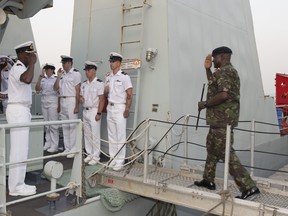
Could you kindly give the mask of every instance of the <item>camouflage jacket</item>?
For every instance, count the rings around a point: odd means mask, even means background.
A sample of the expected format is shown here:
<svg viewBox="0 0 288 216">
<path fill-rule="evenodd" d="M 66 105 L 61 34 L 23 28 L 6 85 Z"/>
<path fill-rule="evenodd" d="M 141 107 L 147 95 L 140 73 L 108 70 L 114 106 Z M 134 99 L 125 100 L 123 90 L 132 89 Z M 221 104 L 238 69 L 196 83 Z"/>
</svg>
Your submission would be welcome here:
<svg viewBox="0 0 288 216">
<path fill-rule="evenodd" d="M 213 97 L 217 94 L 224 91 L 228 93 L 229 99 L 222 103 L 218 105 L 207 108 L 206 114 L 207 124 L 211 126 L 220 127 L 226 127 L 227 123 L 233 127 L 237 127 L 239 118 L 240 98 L 240 81 L 237 70 L 230 64 L 223 66 L 213 73 L 211 77 L 209 78 L 208 83 L 207 100 Z"/>
</svg>

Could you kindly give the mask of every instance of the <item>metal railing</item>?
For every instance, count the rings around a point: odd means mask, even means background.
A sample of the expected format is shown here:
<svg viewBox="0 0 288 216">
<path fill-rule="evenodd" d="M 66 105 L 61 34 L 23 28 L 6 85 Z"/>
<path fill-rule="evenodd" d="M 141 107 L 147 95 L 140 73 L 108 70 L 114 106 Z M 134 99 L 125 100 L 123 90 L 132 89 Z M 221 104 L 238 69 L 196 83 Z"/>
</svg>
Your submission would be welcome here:
<svg viewBox="0 0 288 216">
<path fill-rule="evenodd" d="M 268 123 L 258 122 L 254 120 L 250 121 L 245 121 L 245 123 L 250 123 L 250 129 L 245 129 L 237 128 L 238 130 L 242 130 L 246 132 L 248 136 L 247 139 L 250 135 L 250 148 L 246 150 L 250 152 L 250 165 L 243 167 L 249 167 L 250 171 L 250 174 L 253 179 L 262 178 L 254 176 L 254 171 L 258 167 L 255 167 L 255 152 L 257 153 L 256 149 L 255 151 L 256 135 L 257 133 L 262 134 L 265 132 L 255 131 L 256 124 L 266 124 Z M 183 164 L 180 166 L 189 169 L 190 165 L 188 164 L 189 156 L 189 152 L 191 152 L 191 146 L 189 150 L 189 144 L 191 141 L 191 139 L 189 143 L 189 127 L 195 128 L 195 125 L 189 125 L 189 115 L 181 117 L 185 119 L 184 123 L 180 124 L 175 122 L 172 124 L 168 122 L 159 121 L 159 122 L 168 124 L 172 125 L 167 131 L 164 136 L 176 125 L 183 127 L 183 155 L 182 160 Z M 145 183 L 149 180 L 147 179 L 148 173 L 148 166 L 150 163 L 148 154 L 155 149 L 154 147 L 151 151 L 151 146 L 149 146 L 150 132 L 151 128 L 148 126 L 145 132 L 143 158 L 144 158 L 143 181 Z M 229 173 L 230 151 L 231 145 L 230 147 L 231 137 L 231 126 L 227 125 L 226 143 L 226 147 L 224 167 L 224 177 L 223 175 L 224 183 L 224 189 L 227 189 L 227 185 Z M 147 125 L 149 125 L 153 119 L 148 119 L 146 122 Z M 283 182 L 281 185 L 288 186 L 288 182 Z M 271 132 L 271 134 L 278 135 L 274 132 Z M 266 132 L 268 133 L 264 135 L 270 134 L 270 132 Z M 278 134 L 280 138 L 280 133 L 278 133 Z M 274 126 L 279 126 L 277 125 L 271 125 Z M 245 127 L 249 127 L 249 125 Z M 166 154 L 167 152 L 163 153 Z"/>
<path fill-rule="evenodd" d="M 75 120 L 49 121 L 24 123 L 18 124 L 1 124 L 0 127 L 0 177 L 0 213 L 6 213 L 6 207 L 10 205 L 30 200 L 53 193 L 66 190 L 76 192 L 76 196 L 81 197 L 82 195 L 82 174 L 81 170 L 82 158 L 82 122 L 79 118 Z M 6 202 L 6 168 L 10 165 L 25 163 L 33 161 L 48 159 L 67 155 L 69 154 L 75 154 L 72 173 L 71 172 L 70 181 L 74 184 L 69 184 L 69 186 L 62 187 L 55 190 L 51 190 L 46 192 L 40 193 L 27 197 L 8 202 Z M 62 125 L 64 124 L 76 124 L 76 151 L 67 153 L 60 153 L 52 155 L 29 158 L 27 160 L 12 162 L 6 162 L 6 147 L 5 134 L 7 129 L 15 128 L 28 127 L 32 127 L 52 125 Z"/>
</svg>

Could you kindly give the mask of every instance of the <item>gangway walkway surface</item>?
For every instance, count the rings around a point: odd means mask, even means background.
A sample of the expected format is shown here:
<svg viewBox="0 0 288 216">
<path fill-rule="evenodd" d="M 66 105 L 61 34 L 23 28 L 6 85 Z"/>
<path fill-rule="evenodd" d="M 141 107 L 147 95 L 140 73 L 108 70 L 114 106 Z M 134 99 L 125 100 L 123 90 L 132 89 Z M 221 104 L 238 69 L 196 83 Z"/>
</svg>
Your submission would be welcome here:
<svg viewBox="0 0 288 216">
<path fill-rule="evenodd" d="M 233 181 L 229 181 L 227 191 L 223 190 L 223 179 L 215 179 L 216 190 L 209 190 L 205 188 L 195 186 L 194 181 L 202 178 L 201 174 L 197 174 L 197 170 L 176 170 L 159 167 L 152 165 L 148 165 L 148 172 L 146 181 L 143 177 L 144 169 L 143 164 L 135 164 L 120 171 L 114 171 L 110 169 L 106 169 L 92 176 L 90 180 L 98 184 L 109 187 L 113 187 L 123 191 L 135 194 L 194 209 L 219 215 L 247 216 L 260 215 L 288 215 L 288 192 L 285 190 L 288 186 L 288 182 L 261 178 L 257 179 L 257 185 L 261 192 L 259 195 L 252 196 L 245 200 L 234 198 L 235 196 L 239 195 L 239 191 Z"/>
</svg>

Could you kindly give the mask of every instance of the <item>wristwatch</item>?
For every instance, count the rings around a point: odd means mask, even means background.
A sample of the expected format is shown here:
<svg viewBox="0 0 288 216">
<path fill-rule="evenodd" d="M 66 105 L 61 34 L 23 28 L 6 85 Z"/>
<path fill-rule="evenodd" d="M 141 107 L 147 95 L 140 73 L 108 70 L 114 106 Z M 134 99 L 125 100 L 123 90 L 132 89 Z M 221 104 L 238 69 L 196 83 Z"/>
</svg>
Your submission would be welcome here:
<svg viewBox="0 0 288 216">
<path fill-rule="evenodd" d="M 97 115 L 101 115 L 102 113 L 101 112 L 97 112 Z"/>
</svg>

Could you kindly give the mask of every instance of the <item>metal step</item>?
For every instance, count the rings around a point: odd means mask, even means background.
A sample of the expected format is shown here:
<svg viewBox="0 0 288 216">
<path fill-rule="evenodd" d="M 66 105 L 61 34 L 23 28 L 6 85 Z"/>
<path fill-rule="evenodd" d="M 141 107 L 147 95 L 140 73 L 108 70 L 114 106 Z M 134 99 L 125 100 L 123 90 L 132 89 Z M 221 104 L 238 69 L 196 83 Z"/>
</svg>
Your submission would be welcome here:
<svg viewBox="0 0 288 216">
<path fill-rule="evenodd" d="M 141 6 L 137 6 L 127 7 L 128 8 L 124 7 L 123 10 L 124 11 L 130 10 L 143 8 L 143 5 L 139 5 Z"/>
<path fill-rule="evenodd" d="M 121 27 L 122 29 L 127 27 L 131 27 L 138 26 L 142 25 L 142 23 L 134 23 L 132 24 L 122 25 Z"/>
<path fill-rule="evenodd" d="M 142 41 L 138 40 L 134 40 L 136 41 L 128 41 L 119 43 L 122 44 L 120 45 L 127 44 L 140 43 Z"/>
</svg>

